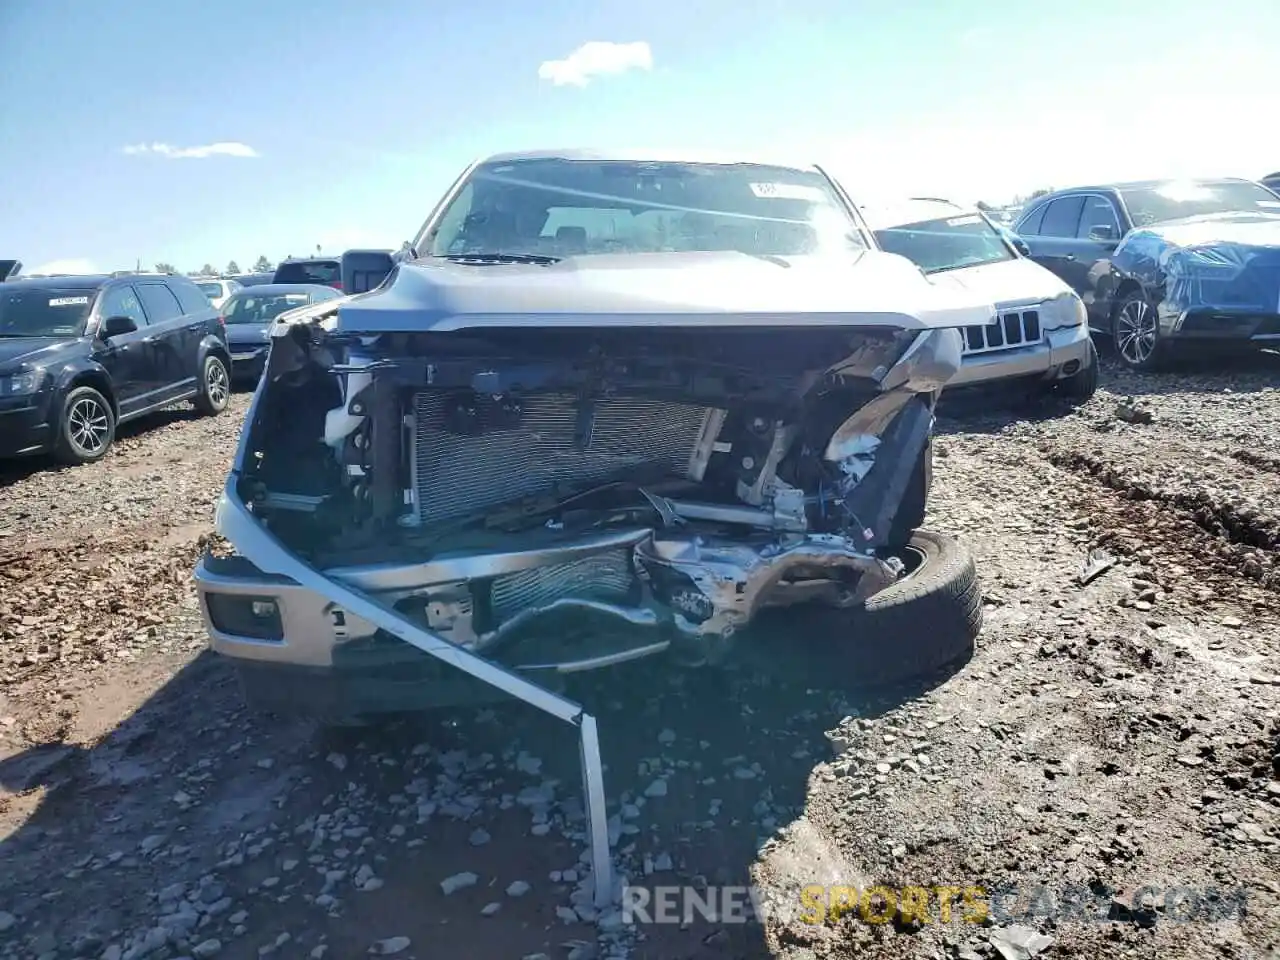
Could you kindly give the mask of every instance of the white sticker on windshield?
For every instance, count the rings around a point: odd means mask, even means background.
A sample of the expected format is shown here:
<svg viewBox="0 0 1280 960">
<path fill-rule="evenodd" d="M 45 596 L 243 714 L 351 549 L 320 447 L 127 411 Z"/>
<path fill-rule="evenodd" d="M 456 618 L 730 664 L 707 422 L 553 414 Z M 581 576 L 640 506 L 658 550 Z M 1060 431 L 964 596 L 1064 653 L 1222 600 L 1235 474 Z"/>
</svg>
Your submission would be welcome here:
<svg viewBox="0 0 1280 960">
<path fill-rule="evenodd" d="M 49 300 L 48 305 L 52 307 L 60 306 L 81 305 L 87 305 L 90 297 L 84 296 L 78 297 L 69 297 L 53 298 Z"/>
<path fill-rule="evenodd" d="M 971 225 L 981 222 L 981 218 L 977 215 L 968 215 L 949 219 L 946 221 L 947 225 L 953 227 Z"/>
<path fill-rule="evenodd" d="M 813 202 L 822 202 L 824 198 L 823 190 L 815 187 L 789 183 L 773 182 L 769 183 L 751 183 L 750 188 L 754 196 L 759 198 L 801 200 Z"/>
</svg>

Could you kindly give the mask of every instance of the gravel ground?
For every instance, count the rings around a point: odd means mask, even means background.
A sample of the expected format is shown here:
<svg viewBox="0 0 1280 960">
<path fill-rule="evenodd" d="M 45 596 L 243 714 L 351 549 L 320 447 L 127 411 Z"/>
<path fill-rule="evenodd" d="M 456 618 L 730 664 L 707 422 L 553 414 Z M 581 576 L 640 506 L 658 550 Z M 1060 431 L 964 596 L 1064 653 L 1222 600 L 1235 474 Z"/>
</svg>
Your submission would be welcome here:
<svg viewBox="0 0 1280 960">
<path fill-rule="evenodd" d="M 1267 358 L 1225 371 L 1134 377 L 1107 370 L 1101 393 L 1081 411 L 958 395 L 946 401 L 929 526 L 958 536 L 975 552 L 986 591 L 986 624 L 973 660 L 920 689 L 859 696 L 800 668 L 762 670 L 758 648 L 723 672 L 672 673 L 646 664 L 572 691 L 600 718 L 617 865 L 636 885 L 752 883 L 775 906 L 762 924 L 626 925 L 590 910 L 573 732 L 519 704 L 419 718 L 344 736 L 244 711 L 228 669 L 206 653 L 188 573 L 203 545 L 247 401 L 210 420 L 175 411 L 138 426 L 103 463 L 66 471 L 35 463 L 0 476 L 0 838 L 0 958 L 478 957 L 1097 958 L 1274 958 L 1280 948 L 1280 564 L 1280 365 Z M 921 918 L 871 923 L 856 910 L 808 923 L 798 889 L 813 884 L 1010 888 L 978 923 L 943 917 L 935 889 Z M 1088 558 L 1114 563 L 1083 586 L 1079 574 Z M 1092 921 L 1067 909 L 1082 890 Z"/>
</svg>

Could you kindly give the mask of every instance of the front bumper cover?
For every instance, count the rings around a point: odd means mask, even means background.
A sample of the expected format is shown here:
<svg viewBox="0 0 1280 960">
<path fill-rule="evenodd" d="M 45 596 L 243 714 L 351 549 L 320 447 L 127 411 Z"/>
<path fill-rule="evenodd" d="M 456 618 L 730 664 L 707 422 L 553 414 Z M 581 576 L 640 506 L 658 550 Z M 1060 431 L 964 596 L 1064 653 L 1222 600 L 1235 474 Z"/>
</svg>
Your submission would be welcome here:
<svg viewBox="0 0 1280 960">
<path fill-rule="evenodd" d="M 960 370 L 949 383 L 948 387 L 963 386 L 1024 377 L 1040 377 L 1051 379 L 1070 374 L 1087 366 L 1091 361 L 1089 350 L 1090 333 L 1086 325 L 1047 330 L 1042 339 L 1032 343 L 995 352 L 963 356 Z"/>
</svg>

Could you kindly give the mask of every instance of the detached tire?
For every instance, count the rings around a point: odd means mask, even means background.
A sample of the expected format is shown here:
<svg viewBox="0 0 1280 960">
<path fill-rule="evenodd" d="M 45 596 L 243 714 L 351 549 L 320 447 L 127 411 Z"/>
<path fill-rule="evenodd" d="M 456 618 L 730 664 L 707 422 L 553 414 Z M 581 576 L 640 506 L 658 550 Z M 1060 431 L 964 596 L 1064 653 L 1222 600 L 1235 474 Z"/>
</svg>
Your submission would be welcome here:
<svg viewBox="0 0 1280 960">
<path fill-rule="evenodd" d="M 970 657 L 983 622 L 980 586 L 971 554 L 953 539 L 933 532 L 919 530 L 912 534 L 906 547 L 895 552 L 909 565 L 903 579 L 868 599 L 862 607 L 845 609 L 815 608 L 805 611 L 805 631 L 814 633 L 813 644 L 823 649 L 823 660 L 831 659 L 850 685 L 861 687 L 897 684 L 936 673 Z"/>
</svg>

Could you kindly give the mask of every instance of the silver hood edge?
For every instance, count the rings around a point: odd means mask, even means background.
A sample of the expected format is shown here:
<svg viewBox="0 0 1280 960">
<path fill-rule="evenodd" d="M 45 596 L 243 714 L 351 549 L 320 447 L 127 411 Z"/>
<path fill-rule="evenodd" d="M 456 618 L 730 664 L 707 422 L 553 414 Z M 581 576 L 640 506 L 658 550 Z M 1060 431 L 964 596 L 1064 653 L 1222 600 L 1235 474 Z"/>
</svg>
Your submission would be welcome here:
<svg viewBox="0 0 1280 960">
<path fill-rule="evenodd" d="M 766 258 L 734 252 L 608 255 L 566 259 L 554 264 L 469 264 L 436 259 L 401 263 L 378 289 L 285 313 L 277 320 L 277 334 L 288 323 L 322 321 L 327 328 L 354 335 L 412 331 L 439 332 L 498 327 L 886 327 L 921 330 L 982 325 L 994 319 L 994 306 L 977 293 L 931 282 L 914 264 L 902 257 L 878 251 L 865 251 L 851 255 Z"/>
</svg>

